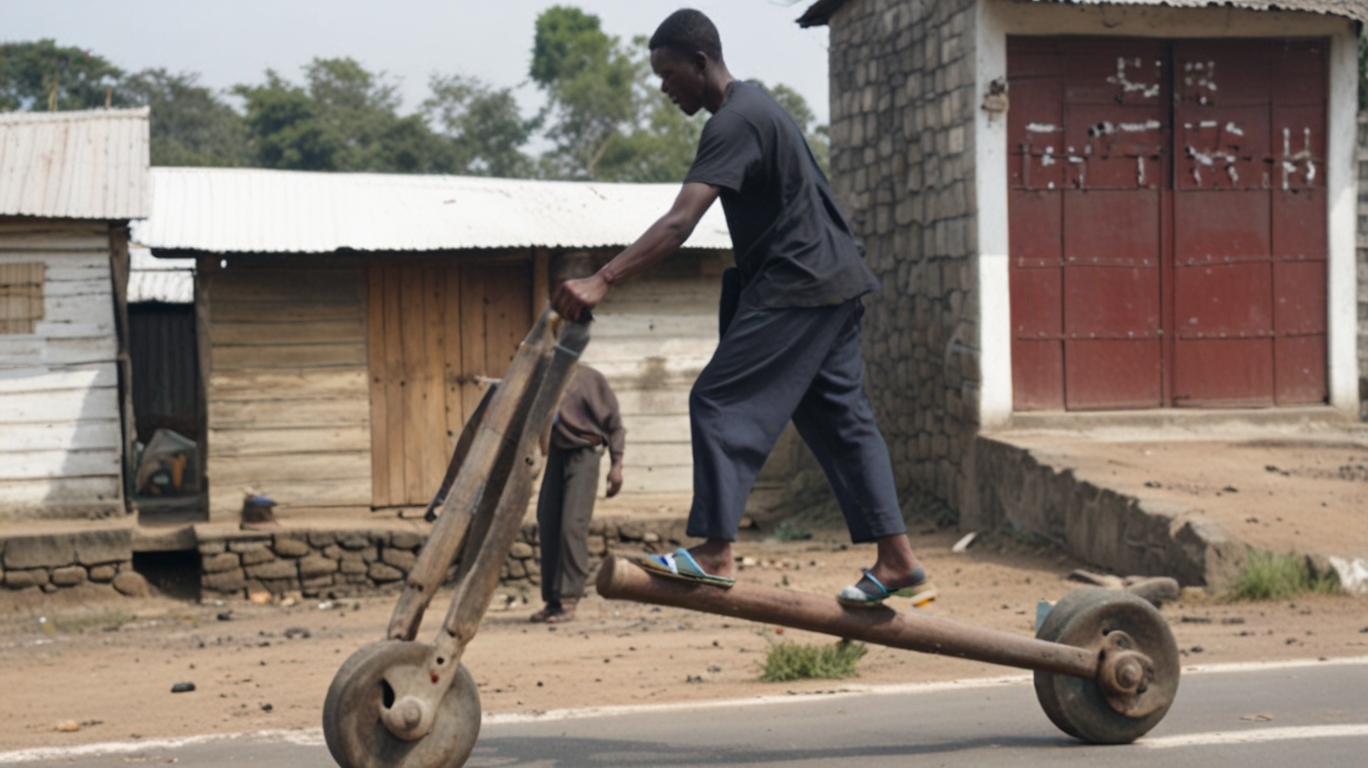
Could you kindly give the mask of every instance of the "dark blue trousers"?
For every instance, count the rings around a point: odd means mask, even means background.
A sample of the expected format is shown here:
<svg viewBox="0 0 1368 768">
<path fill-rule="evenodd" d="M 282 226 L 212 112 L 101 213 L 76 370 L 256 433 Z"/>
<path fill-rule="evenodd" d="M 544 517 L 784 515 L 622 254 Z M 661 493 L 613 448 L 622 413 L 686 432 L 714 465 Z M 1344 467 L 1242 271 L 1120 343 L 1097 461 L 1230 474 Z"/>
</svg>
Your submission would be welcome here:
<svg viewBox="0 0 1368 768">
<path fill-rule="evenodd" d="M 694 498 L 687 529 L 688 536 L 733 541 L 753 483 L 786 424 L 791 420 L 832 483 L 854 543 L 906 532 L 896 494 L 889 455 L 864 389 L 860 341 L 861 300 L 855 299 L 833 307 L 764 309 L 748 307 L 743 300 L 726 327 L 716 352 L 695 383 L 690 396 L 694 482 Z"/>
</svg>

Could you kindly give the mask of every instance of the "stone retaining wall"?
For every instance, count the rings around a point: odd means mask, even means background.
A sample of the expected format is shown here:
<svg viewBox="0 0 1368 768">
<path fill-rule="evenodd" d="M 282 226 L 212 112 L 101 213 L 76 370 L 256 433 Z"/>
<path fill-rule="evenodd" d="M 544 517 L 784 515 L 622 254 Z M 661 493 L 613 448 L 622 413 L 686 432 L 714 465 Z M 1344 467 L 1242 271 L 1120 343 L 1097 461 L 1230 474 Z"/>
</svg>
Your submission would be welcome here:
<svg viewBox="0 0 1368 768">
<path fill-rule="evenodd" d="M 8 590 L 38 589 L 49 593 L 86 584 L 104 584 L 127 594 L 141 593 L 145 588 L 142 579 L 133 572 L 130 528 L 105 528 L 93 530 L 9 536 L 0 540 L 0 580 Z"/>
<path fill-rule="evenodd" d="M 974 186 L 975 58 L 975 0 L 945 0 L 913 3 L 902 0 L 868 0 L 847 3 L 830 19 L 831 143 L 832 184 L 840 203 L 865 246 L 868 264 L 880 280 L 882 291 L 866 300 L 863 341 L 867 388 L 889 448 L 900 493 L 908 512 L 921 513 L 944 505 L 957 514 L 972 506 L 972 443 L 978 429 L 980 384 L 977 277 L 977 224 Z"/>
<path fill-rule="evenodd" d="M 427 534 L 416 531 L 382 530 L 285 530 L 277 531 L 234 531 L 213 539 L 201 538 L 198 547 L 202 562 L 201 588 L 204 595 L 243 596 L 257 591 L 279 595 L 296 592 L 304 596 L 334 598 L 397 591 L 414 565 Z M 592 567 L 596 567 L 606 553 L 654 551 L 667 542 L 679 543 L 682 521 L 639 522 L 607 519 L 591 522 L 589 541 Z M 509 591 L 530 591 L 541 584 L 540 543 L 536 524 L 523 525 L 500 574 L 500 588 Z"/>
<path fill-rule="evenodd" d="M 1214 590 L 1226 589 L 1238 579 L 1244 565 L 1247 548 L 1220 525 L 1198 510 L 1165 500 L 1138 498 L 1082 479 L 1073 470 L 1023 447 L 980 435 L 975 451 L 983 519 L 988 528 L 1007 527 L 1016 531 L 1044 536 L 1083 561 L 1120 573 L 1173 577 L 1185 586 L 1204 586 Z"/>
</svg>

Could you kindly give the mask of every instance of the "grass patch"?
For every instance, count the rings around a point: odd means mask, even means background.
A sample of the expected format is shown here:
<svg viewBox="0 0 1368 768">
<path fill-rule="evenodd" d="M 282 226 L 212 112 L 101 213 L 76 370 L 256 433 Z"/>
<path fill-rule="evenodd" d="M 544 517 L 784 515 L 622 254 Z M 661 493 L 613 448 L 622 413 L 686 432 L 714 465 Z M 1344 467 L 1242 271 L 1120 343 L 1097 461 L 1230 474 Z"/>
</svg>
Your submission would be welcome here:
<svg viewBox="0 0 1368 768">
<path fill-rule="evenodd" d="M 850 677 L 856 675 L 856 663 L 867 654 L 868 650 L 864 644 L 847 640 L 842 640 L 832 645 L 803 645 L 790 641 L 784 641 L 772 644 L 767 654 L 760 680 L 766 682 L 780 682 L 804 679 L 825 679 Z"/>
<path fill-rule="evenodd" d="M 813 538 L 813 534 L 811 530 L 800 524 L 790 520 L 783 520 L 773 530 L 773 538 L 781 542 L 792 541 L 809 540 Z"/>
<path fill-rule="evenodd" d="M 1245 568 L 1239 580 L 1229 591 L 1228 596 L 1230 600 L 1279 600 L 1310 592 L 1332 594 L 1342 592 L 1338 577 L 1332 572 L 1314 575 L 1305 558 L 1279 554 L 1263 550 L 1251 550 L 1247 558 Z"/>
</svg>

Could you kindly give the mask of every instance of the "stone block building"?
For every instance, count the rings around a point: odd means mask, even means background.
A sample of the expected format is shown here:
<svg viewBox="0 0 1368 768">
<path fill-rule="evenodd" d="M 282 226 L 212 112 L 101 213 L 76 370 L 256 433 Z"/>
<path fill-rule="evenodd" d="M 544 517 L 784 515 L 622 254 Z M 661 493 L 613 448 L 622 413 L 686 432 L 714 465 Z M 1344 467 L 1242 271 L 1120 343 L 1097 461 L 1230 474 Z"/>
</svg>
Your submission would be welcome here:
<svg viewBox="0 0 1368 768">
<path fill-rule="evenodd" d="M 1117 0 L 1111 3 L 1034 0 L 819 0 L 798 23 L 830 27 L 832 182 L 884 289 L 869 305 L 865 329 L 867 378 L 906 501 L 914 505 L 941 505 L 971 528 L 997 522 L 978 496 L 976 437 L 1036 411 L 1293 408 L 1358 417 L 1361 396 L 1359 259 L 1358 39 L 1368 6 L 1343 0 L 1230 0 Z"/>
</svg>

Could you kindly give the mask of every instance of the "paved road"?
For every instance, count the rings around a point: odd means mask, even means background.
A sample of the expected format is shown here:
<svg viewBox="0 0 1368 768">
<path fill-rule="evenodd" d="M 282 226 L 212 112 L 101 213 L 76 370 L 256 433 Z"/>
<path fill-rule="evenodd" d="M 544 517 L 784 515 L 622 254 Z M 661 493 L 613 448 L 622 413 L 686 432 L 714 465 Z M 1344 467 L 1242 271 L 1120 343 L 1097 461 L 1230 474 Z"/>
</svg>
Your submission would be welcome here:
<svg viewBox="0 0 1368 768">
<path fill-rule="evenodd" d="M 759 705 L 725 705 L 693 710 L 486 724 L 469 766 L 473 768 L 599 766 L 722 766 L 816 768 L 857 765 L 861 768 L 901 768 L 913 760 L 924 766 L 1194 766 L 1362 766 L 1368 751 L 1368 661 L 1188 674 L 1169 716 L 1147 738 L 1125 748 L 1082 745 L 1058 733 L 1039 710 L 1030 684 L 1021 682 L 819 698 Z M 217 768 L 232 766 L 288 766 L 292 768 L 327 768 L 333 764 L 317 733 L 261 736 L 158 747 L 132 752 L 113 744 L 102 754 L 65 754 L 37 763 L 35 754 L 0 753 L 0 763 L 84 767 L 126 765 L 129 757 L 152 764 L 178 757 L 179 764 Z"/>
</svg>

